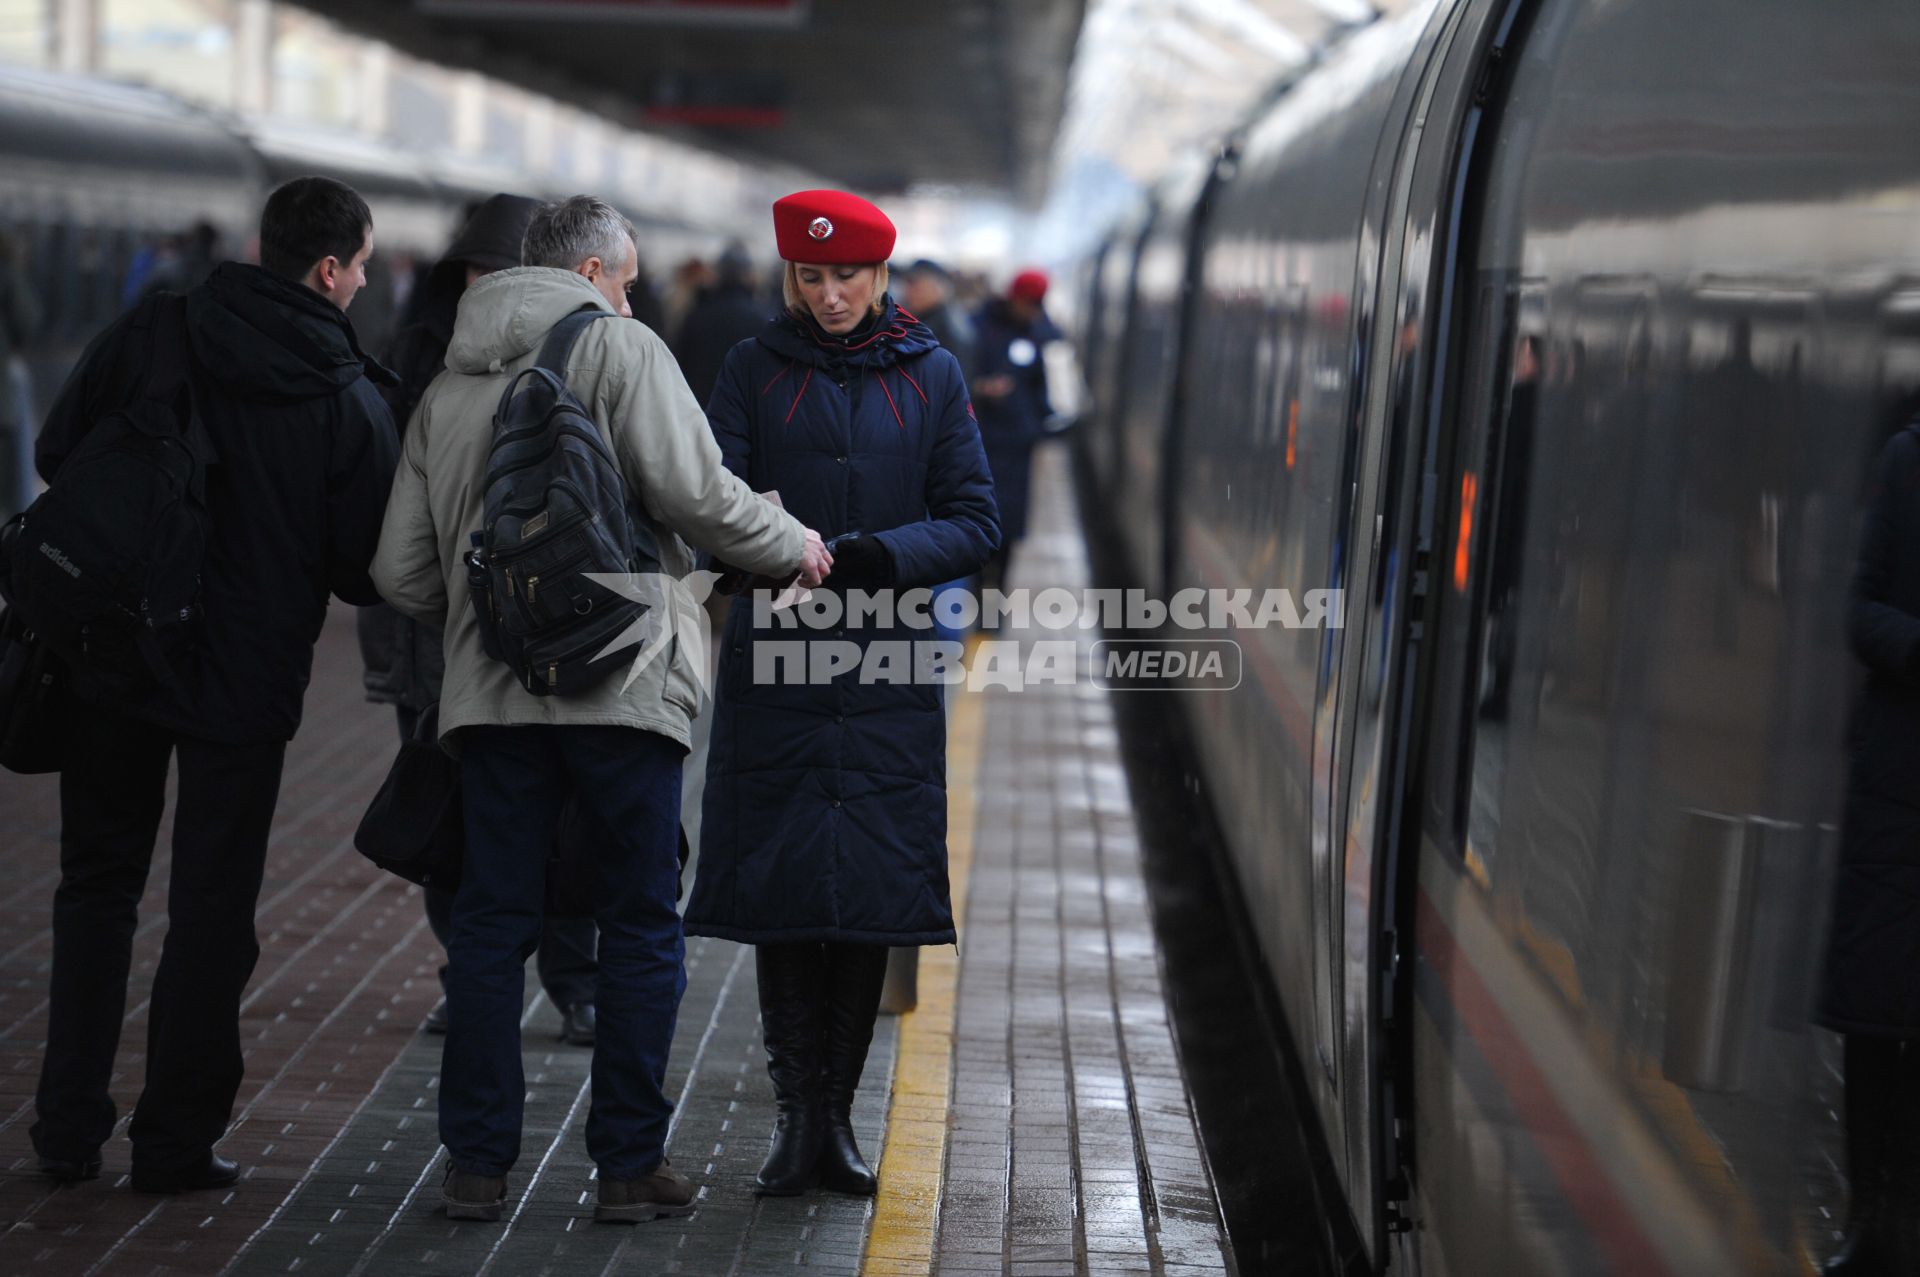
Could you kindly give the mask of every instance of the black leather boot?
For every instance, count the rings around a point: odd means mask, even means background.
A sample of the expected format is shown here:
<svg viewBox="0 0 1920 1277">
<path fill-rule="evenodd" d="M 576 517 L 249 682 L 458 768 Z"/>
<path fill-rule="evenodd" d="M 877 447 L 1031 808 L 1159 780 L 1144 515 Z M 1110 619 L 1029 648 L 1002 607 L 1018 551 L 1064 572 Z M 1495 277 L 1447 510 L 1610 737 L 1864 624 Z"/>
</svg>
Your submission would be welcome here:
<svg viewBox="0 0 1920 1277">
<path fill-rule="evenodd" d="M 1822 1268 L 1822 1277 L 1891 1277 L 1895 1272 L 1895 1221 L 1889 1199 L 1892 1188 L 1892 1147 L 1900 1103 L 1898 1091 L 1902 1043 L 1896 1040 L 1848 1034 L 1844 1046 L 1845 1120 L 1849 1185 L 1847 1224 L 1841 1247 Z"/>
<path fill-rule="evenodd" d="M 819 1174 L 822 1185 L 832 1191 L 863 1196 L 874 1195 L 877 1184 L 874 1172 L 862 1156 L 851 1128 L 850 1111 L 870 1046 L 887 969 L 889 951 L 884 945 L 827 944 L 827 1021 L 823 1067 L 824 1122 L 825 1130 L 819 1157 Z"/>
<path fill-rule="evenodd" d="M 772 1148 L 755 1181 L 759 1194 L 787 1197 L 804 1192 L 817 1184 L 821 1143 L 820 1044 L 824 991 L 824 950 L 821 944 L 758 945 L 755 952 L 763 1035 L 778 1109 Z"/>
</svg>

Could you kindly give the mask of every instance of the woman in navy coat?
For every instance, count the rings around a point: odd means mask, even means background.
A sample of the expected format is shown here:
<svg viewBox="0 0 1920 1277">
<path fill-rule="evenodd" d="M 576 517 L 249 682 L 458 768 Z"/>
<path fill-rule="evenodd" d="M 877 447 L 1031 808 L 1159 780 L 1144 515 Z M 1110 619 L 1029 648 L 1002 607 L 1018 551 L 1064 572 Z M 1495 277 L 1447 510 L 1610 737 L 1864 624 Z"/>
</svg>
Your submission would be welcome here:
<svg viewBox="0 0 1920 1277">
<path fill-rule="evenodd" d="M 763 1194 L 794 1194 L 816 1186 L 871 1195 L 876 1181 L 854 1142 L 848 1116 L 873 1031 L 889 947 L 954 943 L 946 854 L 945 719 L 940 686 L 926 679 L 923 662 L 863 682 L 859 668 L 814 686 L 765 661 L 776 677 L 756 677 L 755 647 L 774 642 L 871 646 L 932 641 L 932 628 L 844 620 L 830 631 L 754 627 L 753 607 L 743 599 L 732 609 L 721 646 L 698 872 L 686 913 L 686 931 L 754 944 L 765 1042 L 778 1110 L 772 1150 L 757 1180 Z M 787 510 L 831 540 L 834 565 L 824 590 L 908 591 L 968 576 L 986 562 L 1000 541 L 993 489 L 961 368 L 922 325 L 887 297 L 885 264 L 895 229 L 878 207 L 845 193 L 808 190 L 773 206 L 788 310 L 728 354 L 707 408 L 727 465 L 758 491 L 777 490 Z"/>
</svg>

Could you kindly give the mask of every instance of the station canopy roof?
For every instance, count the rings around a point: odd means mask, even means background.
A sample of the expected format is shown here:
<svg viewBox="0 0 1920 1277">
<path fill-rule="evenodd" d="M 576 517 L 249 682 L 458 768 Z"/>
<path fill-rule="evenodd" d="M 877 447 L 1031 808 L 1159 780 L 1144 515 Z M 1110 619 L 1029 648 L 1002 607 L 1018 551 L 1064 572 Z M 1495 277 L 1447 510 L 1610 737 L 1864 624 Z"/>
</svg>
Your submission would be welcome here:
<svg viewBox="0 0 1920 1277">
<path fill-rule="evenodd" d="M 744 159 L 799 169 L 834 183 L 883 194 L 918 185 L 946 185 L 1031 204 L 1044 195 L 1085 0 L 633 0 L 314 0 L 305 6 L 420 58 L 479 71 L 598 112 L 619 123 Z"/>
</svg>

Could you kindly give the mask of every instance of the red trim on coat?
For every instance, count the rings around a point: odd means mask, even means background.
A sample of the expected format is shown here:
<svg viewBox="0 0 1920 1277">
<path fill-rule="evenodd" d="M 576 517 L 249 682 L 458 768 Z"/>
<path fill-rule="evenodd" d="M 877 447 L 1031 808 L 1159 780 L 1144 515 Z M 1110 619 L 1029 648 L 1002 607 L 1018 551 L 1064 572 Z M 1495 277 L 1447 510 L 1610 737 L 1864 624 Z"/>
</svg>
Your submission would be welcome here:
<svg viewBox="0 0 1920 1277">
<path fill-rule="evenodd" d="M 772 387 L 789 374 L 794 366 L 795 360 L 789 359 L 787 366 L 764 386 L 760 393 L 763 398 L 771 391 Z"/>
<path fill-rule="evenodd" d="M 810 367 L 806 376 L 795 395 L 782 425 L 789 424 L 799 403 L 809 387 L 814 370 Z"/>
<path fill-rule="evenodd" d="M 930 405 L 930 401 L 924 391 L 919 384 L 902 366 L 897 369 L 901 374 L 913 387 L 919 395 L 924 404 Z"/>
<path fill-rule="evenodd" d="M 900 429 L 904 430 L 904 422 L 893 396 L 885 381 L 884 374 L 880 374 L 877 378 L 887 398 Z"/>
</svg>

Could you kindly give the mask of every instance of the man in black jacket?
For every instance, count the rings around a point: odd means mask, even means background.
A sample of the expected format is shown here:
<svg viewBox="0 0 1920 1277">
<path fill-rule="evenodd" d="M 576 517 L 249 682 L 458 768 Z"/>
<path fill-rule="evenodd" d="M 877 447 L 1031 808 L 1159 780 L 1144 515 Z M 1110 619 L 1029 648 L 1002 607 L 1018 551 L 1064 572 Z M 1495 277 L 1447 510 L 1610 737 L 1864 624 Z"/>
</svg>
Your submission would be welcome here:
<svg viewBox="0 0 1920 1277">
<path fill-rule="evenodd" d="M 62 879 L 56 893 L 48 1036 L 32 1134 L 43 1172 L 62 1181 L 95 1178 L 116 1117 L 108 1086 L 122 1025 L 136 917 L 164 805 L 170 757 L 178 762 L 167 937 L 151 994 L 145 1087 L 130 1124 L 133 1188 L 151 1193 L 216 1188 L 237 1181 L 239 1168 L 212 1150 L 225 1131 L 243 1071 L 238 1032 L 239 1000 L 259 954 L 253 919 L 287 743 L 295 732 L 330 594 L 361 605 L 379 600 L 367 574 L 398 452 L 390 415 L 370 382 L 392 377 L 361 353 L 344 311 L 363 282 L 373 244 L 371 212 L 351 187 L 311 176 L 291 181 L 271 194 L 261 217 L 261 267 L 225 262 L 185 297 L 192 402 L 218 456 L 207 472 L 208 544 L 201 570 L 202 631 L 174 682 L 135 701 L 80 697 L 62 779 Z M 50 485 L 88 428 L 122 400 L 147 355 L 138 314 L 123 318 L 94 341 L 54 404 L 37 445 L 36 465 Z"/>
</svg>

